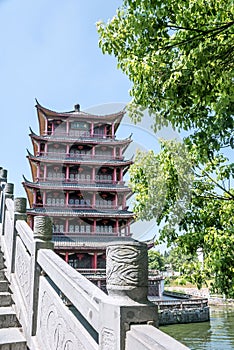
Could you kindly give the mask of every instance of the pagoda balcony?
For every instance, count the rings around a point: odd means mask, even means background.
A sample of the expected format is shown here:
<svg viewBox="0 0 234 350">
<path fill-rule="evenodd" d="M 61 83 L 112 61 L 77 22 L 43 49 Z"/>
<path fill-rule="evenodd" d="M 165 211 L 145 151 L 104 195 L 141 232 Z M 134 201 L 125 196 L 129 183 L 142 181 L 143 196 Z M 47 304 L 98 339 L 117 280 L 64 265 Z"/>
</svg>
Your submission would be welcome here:
<svg viewBox="0 0 234 350">
<path fill-rule="evenodd" d="M 114 228 L 110 225 L 104 225 L 93 227 L 95 226 L 87 225 L 69 225 L 68 229 L 66 230 L 64 225 L 55 224 L 53 228 L 53 236 L 59 236 L 63 235 L 74 236 L 91 235 L 102 236 L 102 235 L 109 236 L 109 235 L 114 236 L 124 236 L 128 235 L 127 232 L 124 233 L 118 229 Z"/>
<path fill-rule="evenodd" d="M 86 153 L 82 153 L 77 151 L 77 152 L 68 153 L 62 152 L 50 152 L 42 153 L 44 152 L 39 152 L 35 155 L 38 157 L 49 159 L 58 160 L 106 160 L 104 161 L 113 160 L 117 160 L 119 161 L 124 159 L 124 157 L 122 156 L 114 156 L 108 153 L 96 154 Z"/>
<path fill-rule="evenodd" d="M 101 233 L 101 231 L 83 232 L 73 232 L 69 231 L 65 232 L 55 232 L 53 233 L 53 237 L 59 236 L 57 237 L 66 236 L 72 237 L 71 236 L 77 237 L 87 235 L 87 236 L 91 235 L 100 236 L 123 236 L 123 234 L 122 233 L 112 232 L 113 233 L 102 231 Z"/>
<path fill-rule="evenodd" d="M 39 208 L 37 207 L 44 208 L 53 208 L 74 209 L 104 209 L 117 210 L 120 206 L 112 204 L 112 201 L 101 201 L 97 200 L 95 205 L 91 203 L 91 201 L 90 200 L 78 199 L 72 200 L 74 199 L 70 199 L 68 204 L 66 204 L 64 199 L 57 198 L 53 198 L 49 200 L 48 199 L 46 204 L 40 203 L 33 204 L 33 208 Z"/>
<path fill-rule="evenodd" d="M 119 180 L 114 181 L 112 177 L 112 175 L 95 175 L 95 179 L 92 178 L 90 174 L 70 174 L 68 179 L 65 175 L 64 173 L 58 173 L 60 172 L 56 173 L 49 173 L 47 177 L 46 178 L 42 177 L 38 178 L 39 182 L 52 181 L 53 179 L 53 183 L 56 182 L 60 182 L 74 184 L 74 185 L 78 183 L 83 184 L 101 184 L 120 185 L 124 185 L 126 181 L 117 181 Z"/>
<path fill-rule="evenodd" d="M 79 129 L 76 130 L 71 130 L 68 132 L 67 132 L 64 130 L 45 131 L 43 134 L 43 136 L 47 136 L 51 137 L 55 139 L 58 138 L 58 139 L 62 138 L 71 139 L 69 138 L 90 139 L 114 139 L 117 137 L 114 135 L 99 133 L 93 133 L 92 135 L 90 131 L 78 130 Z"/>
</svg>

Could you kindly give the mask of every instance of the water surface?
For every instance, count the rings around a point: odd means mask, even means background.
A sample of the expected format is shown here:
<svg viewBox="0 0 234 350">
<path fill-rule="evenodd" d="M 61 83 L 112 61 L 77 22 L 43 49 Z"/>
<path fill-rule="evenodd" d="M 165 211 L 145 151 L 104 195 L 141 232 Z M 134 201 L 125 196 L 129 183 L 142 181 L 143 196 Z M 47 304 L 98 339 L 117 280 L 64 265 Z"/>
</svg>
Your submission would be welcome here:
<svg viewBox="0 0 234 350">
<path fill-rule="evenodd" d="M 230 311 L 230 310 L 224 308 L 218 309 L 211 309 L 210 317 L 210 321 L 208 322 L 185 324 L 165 326 L 160 327 L 160 330 L 168 334 L 187 346 L 192 350 L 234 350 L 234 309 Z"/>
</svg>

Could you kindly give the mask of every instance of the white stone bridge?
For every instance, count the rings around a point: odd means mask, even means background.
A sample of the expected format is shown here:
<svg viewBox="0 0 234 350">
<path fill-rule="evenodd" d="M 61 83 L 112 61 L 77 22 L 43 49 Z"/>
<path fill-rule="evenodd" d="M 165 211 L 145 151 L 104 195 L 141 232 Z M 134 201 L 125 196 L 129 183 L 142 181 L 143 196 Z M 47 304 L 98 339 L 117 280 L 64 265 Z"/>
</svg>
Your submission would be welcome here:
<svg viewBox="0 0 234 350">
<path fill-rule="evenodd" d="M 52 226 L 49 218 L 40 216 L 35 218 L 35 228 L 33 232 L 26 222 L 26 198 L 14 198 L 13 191 L 13 184 L 7 183 L 7 170 L 0 169 L 0 242 L 1 246 L 0 261 L 0 350 L 19 350 L 23 349 L 36 350 L 141 350 L 145 349 L 154 350 L 184 350 L 189 349 L 157 329 L 158 319 L 156 306 L 150 303 L 147 298 L 148 275 L 147 270 L 147 246 L 141 243 L 110 245 L 107 249 L 107 295 L 82 275 L 75 270 L 53 252 L 52 233 Z"/>
</svg>

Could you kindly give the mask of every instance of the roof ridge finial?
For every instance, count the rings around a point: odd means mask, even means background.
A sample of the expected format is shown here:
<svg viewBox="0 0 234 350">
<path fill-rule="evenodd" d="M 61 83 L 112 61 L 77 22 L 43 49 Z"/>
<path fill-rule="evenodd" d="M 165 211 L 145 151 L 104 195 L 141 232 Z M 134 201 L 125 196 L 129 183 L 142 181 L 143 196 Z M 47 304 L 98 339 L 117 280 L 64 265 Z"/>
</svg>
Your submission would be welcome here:
<svg viewBox="0 0 234 350">
<path fill-rule="evenodd" d="M 75 104 L 74 107 L 75 112 L 80 112 L 80 104 Z"/>
</svg>

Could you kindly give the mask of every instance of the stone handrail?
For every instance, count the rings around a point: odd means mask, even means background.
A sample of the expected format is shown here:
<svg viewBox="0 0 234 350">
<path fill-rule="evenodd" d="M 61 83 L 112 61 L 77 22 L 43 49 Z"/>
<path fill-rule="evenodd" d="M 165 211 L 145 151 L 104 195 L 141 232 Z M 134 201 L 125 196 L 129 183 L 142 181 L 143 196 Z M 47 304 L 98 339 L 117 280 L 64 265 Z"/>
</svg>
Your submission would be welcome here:
<svg viewBox="0 0 234 350">
<path fill-rule="evenodd" d="M 107 249 L 107 285 L 108 295 L 103 292 L 91 282 L 61 259 L 53 250 L 52 235 L 52 223 L 48 217 L 39 216 L 34 218 L 34 233 L 26 222 L 26 198 L 17 198 L 13 201 L 13 188 L 10 184 L 1 188 L 1 220 L 0 231 L 1 245 L 6 261 L 6 274 L 11 284 L 16 312 L 23 329 L 28 348 L 32 350 L 49 350 L 53 349 L 70 350 L 96 350 L 169 349 L 185 350 L 185 347 L 154 327 L 158 324 L 157 307 L 147 300 L 147 284 L 148 280 L 147 267 L 147 245 L 137 242 L 130 243 L 124 242 L 110 245 Z M 164 344 L 163 348 L 160 344 Z"/>
</svg>

